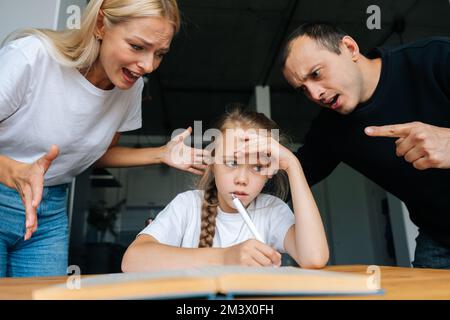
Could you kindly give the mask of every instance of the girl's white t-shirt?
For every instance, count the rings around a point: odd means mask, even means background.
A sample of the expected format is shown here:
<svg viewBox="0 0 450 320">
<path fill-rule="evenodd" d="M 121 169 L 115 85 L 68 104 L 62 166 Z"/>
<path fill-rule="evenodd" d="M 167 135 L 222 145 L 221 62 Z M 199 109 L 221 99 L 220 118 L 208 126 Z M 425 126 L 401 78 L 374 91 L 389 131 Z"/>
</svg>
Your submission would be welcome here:
<svg viewBox="0 0 450 320">
<path fill-rule="evenodd" d="M 52 144 L 58 145 L 60 152 L 45 175 L 45 185 L 47 186 L 70 182 L 72 178 L 86 169 L 101 157 L 107 150 L 116 132 L 135 130 L 141 127 L 141 103 L 143 80 L 139 79 L 129 90 L 122 90 L 116 87 L 111 90 L 102 90 L 93 85 L 76 69 L 62 66 L 53 58 L 48 48 L 41 39 L 35 36 L 30 36 L 10 42 L 0 50 L 0 154 L 25 163 L 32 163 L 44 155 L 50 148 Z"/>
<path fill-rule="evenodd" d="M 163 244 L 179 247 L 192 248 L 197 248 L 199 243 L 201 220 L 201 207 L 203 200 L 203 191 L 197 190 L 192 190 L 180 194 L 162 211 L 158 214 L 154 221 L 141 231 L 139 235 L 145 234 L 150 235 Z M 295 217 L 288 205 L 280 199 L 272 195 L 260 194 L 249 206 L 247 210 L 256 228 L 263 238 L 264 242 L 280 252 L 285 252 L 284 241 L 287 231 L 295 222 Z M 219 206 L 216 221 L 216 230 L 213 242 L 213 247 L 228 247 L 255 238 L 239 213 L 224 213 Z"/>
</svg>

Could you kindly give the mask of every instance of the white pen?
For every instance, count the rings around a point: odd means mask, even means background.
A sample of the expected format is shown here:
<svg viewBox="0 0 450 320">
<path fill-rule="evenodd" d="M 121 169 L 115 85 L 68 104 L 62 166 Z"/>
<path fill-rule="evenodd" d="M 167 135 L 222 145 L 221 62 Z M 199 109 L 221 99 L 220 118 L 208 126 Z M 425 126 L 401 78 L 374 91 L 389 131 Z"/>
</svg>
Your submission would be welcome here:
<svg viewBox="0 0 450 320">
<path fill-rule="evenodd" d="M 256 239 L 263 243 L 264 243 L 264 241 L 261 236 L 258 232 L 249 215 L 247 211 L 240 200 L 236 195 L 232 193 L 231 195 L 233 203 L 235 207 L 241 215 L 243 218 L 245 222 L 255 237 Z"/>
</svg>

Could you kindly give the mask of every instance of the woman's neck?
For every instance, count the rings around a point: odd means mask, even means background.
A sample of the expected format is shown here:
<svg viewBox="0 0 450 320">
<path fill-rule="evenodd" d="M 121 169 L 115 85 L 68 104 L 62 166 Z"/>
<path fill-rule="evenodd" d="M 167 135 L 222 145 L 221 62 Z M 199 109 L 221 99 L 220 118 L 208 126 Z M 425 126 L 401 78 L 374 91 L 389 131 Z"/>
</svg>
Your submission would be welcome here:
<svg viewBox="0 0 450 320">
<path fill-rule="evenodd" d="M 91 83 L 95 86 L 101 89 L 106 90 L 110 90 L 114 88 L 115 87 L 113 83 L 111 81 L 106 74 L 103 67 L 100 64 L 98 60 L 88 69 L 83 69 L 79 70 L 82 75 Z"/>
</svg>

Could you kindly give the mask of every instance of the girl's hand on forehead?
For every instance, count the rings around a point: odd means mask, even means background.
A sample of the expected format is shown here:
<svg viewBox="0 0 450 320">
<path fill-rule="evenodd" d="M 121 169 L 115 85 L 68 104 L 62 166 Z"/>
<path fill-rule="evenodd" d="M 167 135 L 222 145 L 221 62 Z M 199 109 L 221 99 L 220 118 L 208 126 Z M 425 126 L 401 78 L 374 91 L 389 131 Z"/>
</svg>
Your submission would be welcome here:
<svg viewBox="0 0 450 320">
<path fill-rule="evenodd" d="M 296 158 L 291 151 L 282 145 L 275 139 L 271 136 L 253 133 L 244 133 L 246 132 L 238 134 L 238 145 L 235 152 L 235 156 L 238 158 L 245 157 L 249 157 L 249 159 L 258 161 L 263 167 L 259 174 L 273 176 L 279 169 L 287 171 Z"/>
</svg>

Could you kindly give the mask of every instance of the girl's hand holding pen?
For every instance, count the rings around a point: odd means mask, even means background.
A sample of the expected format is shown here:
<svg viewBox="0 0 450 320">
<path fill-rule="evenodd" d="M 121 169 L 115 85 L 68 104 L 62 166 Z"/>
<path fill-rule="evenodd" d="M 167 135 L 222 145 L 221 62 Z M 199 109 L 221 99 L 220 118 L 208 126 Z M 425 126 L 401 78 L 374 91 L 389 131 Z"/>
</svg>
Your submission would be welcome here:
<svg viewBox="0 0 450 320">
<path fill-rule="evenodd" d="M 271 247 L 257 240 L 253 239 L 249 239 L 239 244 L 229 247 L 223 249 L 224 255 L 224 265 L 260 266 L 281 266 L 281 254 L 275 250 Z"/>
</svg>

